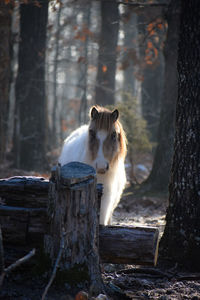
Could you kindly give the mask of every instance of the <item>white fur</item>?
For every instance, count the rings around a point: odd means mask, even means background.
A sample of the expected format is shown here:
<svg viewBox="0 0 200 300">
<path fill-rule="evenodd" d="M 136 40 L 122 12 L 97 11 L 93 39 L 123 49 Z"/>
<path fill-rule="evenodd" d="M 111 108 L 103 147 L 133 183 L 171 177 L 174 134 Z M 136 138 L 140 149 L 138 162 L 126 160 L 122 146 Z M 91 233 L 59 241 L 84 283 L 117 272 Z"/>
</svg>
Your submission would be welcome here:
<svg viewBox="0 0 200 300">
<path fill-rule="evenodd" d="M 107 135 L 106 131 L 102 130 L 101 130 L 97 132 L 97 138 L 99 141 L 99 147 L 96 159 L 94 160 L 93 164 L 97 170 L 100 169 L 107 171 L 106 170 L 108 164 L 108 161 L 105 159 L 103 151 L 103 143 L 107 136 Z"/>
<path fill-rule="evenodd" d="M 104 174 L 97 174 L 97 182 L 103 184 L 103 195 L 101 200 L 100 215 L 100 224 L 106 225 L 111 223 L 111 219 L 113 211 L 117 205 L 119 201 L 126 182 L 126 177 L 124 163 L 123 159 L 119 157 L 116 161 L 114 165 L 110 166 L 108 171 Z M 88 150 L 88 125 L 83 125 L 72 133 L 64 142 L 63 148 L 61 154 L 59 158 L 59 163 L 62 165 L 66 164 L 72 161 L 77 161 L 88 164 L 92 166 L 96 169 L 97 165 L 103 168 L 105 167 L 106 161 L 104 157 L 102 148 L 103 142 L 106 136 L 105 132 L 99 131 L 97 135 L 100 144 L 97 156 L 97 158 L 93 161 L 90 160 Z"/>
</svg>

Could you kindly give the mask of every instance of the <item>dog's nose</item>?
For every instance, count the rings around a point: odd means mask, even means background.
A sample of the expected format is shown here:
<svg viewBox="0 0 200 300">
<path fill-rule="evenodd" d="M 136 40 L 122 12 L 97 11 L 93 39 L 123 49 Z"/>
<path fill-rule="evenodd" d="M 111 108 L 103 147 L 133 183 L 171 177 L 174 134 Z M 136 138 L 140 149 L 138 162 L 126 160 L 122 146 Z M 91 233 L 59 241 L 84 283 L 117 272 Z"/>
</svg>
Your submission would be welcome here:
<svg viewBox="0 0 200 300">
<path fill-rule="evenodd" d="M 106 170 L 104 169 L 97 169 L 97 173 L 100 174 L 105 174 L 106 172 Z"/>
<path fill-rule="evenodd" d="M 103 166 L 101 163 L 101 165 L 97 163 L 96 164 L 96 169 L 98 174 L 105 174 L 109 169 L 109 164 L 106 162 Z"/>
</svg>

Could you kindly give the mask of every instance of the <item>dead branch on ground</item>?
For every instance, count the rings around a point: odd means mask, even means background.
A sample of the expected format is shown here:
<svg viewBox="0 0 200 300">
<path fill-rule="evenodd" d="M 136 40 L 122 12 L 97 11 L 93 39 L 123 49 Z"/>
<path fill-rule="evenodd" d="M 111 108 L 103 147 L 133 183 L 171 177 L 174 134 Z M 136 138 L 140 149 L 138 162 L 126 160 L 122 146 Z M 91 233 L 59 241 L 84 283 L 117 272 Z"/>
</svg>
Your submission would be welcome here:
<svg viewBox="0 0 200 300">
<path fill-rule="evenodd" d="M 59 266 L 60 261 L 64 247 L 64 239 L 65 233 L 66 232 L 62 231 L 62 235 L 60 244 L 60 248 L 58 254 L 53 270 L 51 277 L 46 287 L 42 296 L 42 299 L 40 300 L 44 300 L 47 294 L 49 289 L 52 284 L 54 279 L 55 279 L 56 273 Z"/>
</svg>

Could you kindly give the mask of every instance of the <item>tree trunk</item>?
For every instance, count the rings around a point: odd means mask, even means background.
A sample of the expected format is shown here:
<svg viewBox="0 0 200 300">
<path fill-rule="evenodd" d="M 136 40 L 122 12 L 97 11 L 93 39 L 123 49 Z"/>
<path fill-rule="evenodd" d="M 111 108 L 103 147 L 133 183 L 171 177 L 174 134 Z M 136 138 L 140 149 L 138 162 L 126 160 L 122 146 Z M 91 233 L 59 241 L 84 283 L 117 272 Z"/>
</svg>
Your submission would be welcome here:
<svg viewBox="0 0 200 300">
<path fill-rule="evenodd" d="M 151 141 L 157 142 L 157 132 L 159 121 L 160 112 L 161 106 L 161 98 L 163 89 L 164 67 L 164 61 L 163 56 L 160 45 L 162 42 L 163 36 L 163 32 L 155 35 L 155 38 L 158 38 L 159 42 L 158 43 L 153 40 L 151 35 L 147 29 L 149 24 L 152 24 L 155 20 L 159 18 L 163 18 L 163 7 L 149 7 L 144 9 L 142 13 L 138 15 L 138 22 L 137 24 L 140 37 L 140 45 L 139 49 L 141 58 L 143 57 L 143 62 L 141 59 L 141 66 L 143 70 L 143 76 L 141 97 L 142 113 L 143 118 L 147 121 L 147 128 L 150 134 Z M 152 64 L 146 63 L 146 51 L 148 51 L 148 44 L 149 42 L 153 44 L 157 49 L 158 53 L 152 60 Z"/>
<path fill-rule="evenodd" d="M 168 31 L 164 49 L 165 63 L 164 85 L 164 89 L 162 99 L 162 106 L 160 116 L 159 126 L 158 131 L 158 143 L 155 154 L 154 159 L 152 170 L 147 180 L 144 182 L 143 187 L 148 190 L 164 191 L 168 190 L 169 179 L 171 167 L 171 163 L 173 154 L 174 128 L 175 106 L 177 95 L 178 88 L 177 87 L 177 62 L 178 40 L 179 29 L 180 9 L 180 1 L 171 1 L 169 6 L 167 15 L 168 27 Z"/>
<path fill-rule="evenodd" d="M 15 163 L 16 167 L 30 170 L 36 169 L 40 171 L 43 167 L 45 162 L 45 141 L 46 117 L 45 79 L 45 61 L 46 39 L 46 29 L 48 13 L 48 0 L 38 0 L 38 6 L 35 5 L 35 1 L 29 1 L 29 4 L 20 4 L 20 34 L 19 57 L 19 61 L 18 74 L 16 84 L 16 109 L 15 132 L 14 145 Z"/>
<path fill-rule="evenodd" d="M 80 54 L 82 58 L 83 56 L 83 61 L 79 63 L 80 65 L 80 79 L 79 81 L 82 88 L 81 95 L 81 99 L 79 113 L 79 126 L 88 122 L 88 105 L 87 101 L 88 85 L 88 72 L 89 58 L 88 53 L 89 39 L 88 35 L 86 35 L 84 44 Z M 83 18 L 86 29 L 90 28 L 91 22 L 91 2 L 89 1 L 85 7 L 83 11 Z"/>
<path fill-rule="evenodd" d="M 9 98 L 10 76 L 11 53 L 10 49 L 11 41 L 11 27 L 12 5 L 7 3 L 7 4 L 3 1 L 0 6 L 0 42 L 1 40 L 0 47 L 0 54 L 1 52 L 0 59 L 0 163 L 3 163 L 5 159 L 6 145 L 7 139 L 8 117 Z"/>
<path fill-rule="evenodd" d="M 58 88 L 58 84 L 57 80 L 58 76 L 58 67 L 59 51 L 59 47 L 60 49 L 59 43 L 61 32 L 61 26 L 60 22 L 61 18 L 62 6 L 60 2 L 56 17 L 56 24 L 55 43 L 54 55 L 53 74 L 53 98 L 52 125 L 52 139 L 51 137 L 52 144 L 52 148 L 58 147 L 60 140 L 60 133 L 59 135 L 60 128 L 59 113 L 58 96 L 58 92 L 57 94 Z"/>
<path fill-rule="evenodd" d="M 48 213 L 50 221 L 50 234 L 45 236 L 45 251 L 49 256 L 53 265 L 59 252 L 61 236 L 64 240 L 64 247 L 61 260 L 59 264 L 60 271 L 64 277 L 69 277 L 71 281 L 75 280 L 81 282 L 86 282 L 91 286 L 95 287 L 98 292 L 102 292 L 103 286 L 100 271 L 98 247 L 98 237 L 99 219 L 97 214 L 100 206 L 97 201 L 96 184 L 96 179 L 95 170 L 88 165 L 74 162 L 58 168 L 52 172 L 52 177 L 50 181 L 49 194 Z"/>
<path fill-rule="evenodd" d="M 199 75 L 200 63 L 199 59 L 200 55 L 200 2 L 197 0 L 192 1 L 182 0 L 180 35 L 178 57 L 178 71 L 179 75 L 178 86 L 178 96 L 176 116 L 176 127 L 173 162 L 171 174 L 169 203 L 167 214 L 167 222 L 162 241 L 162 248 L 165 255 L 174 262 L 178 262 L 187 267 L 191 267 L 200 270 L 200 217 L 200 154 L 200 103 L 199 99 L 200 91 L 200 77 Z"/>
<path fill-rule="evenodd" d="M 160 113 L 161 109 L 161 101 L 163 89 L 164 65 L 163 54 L 159 52 L 159 57 L 155 67 L 150 66 L 146 66 L 144 71 L 144 80 L 142 83 L 142 114 L 143 118 L 147 121 L 147 128 L 150 134 L 151 141 L 155 143 L 159 140 L 157 140 L 157 134 L 158 130 Z"/>
<path fill-rule="evenodd" d="M 126 5 L 124 12 L 123 21 L 123 25 L 124 37 L 123 46 L 126 50 L 124 52 L 124 56 L 122 60 L 123 77 L 123 100 L 129 100 L 133 98 L 137 99 L 137 104 L 138 102 L 137 108 L 138 114 L 141 114 L 141 88 L 142 84 L 141 80 L 138 80 L 139 74 L 140 59 L 139 46 L 138 42 L 139 40 L 138 28 L 137 23 L 138 23 L 137 16 L 135 8 L 132 8 L 131 5 Z"/>
<path fill-rule="evenodd" d="M 115 102 L 115 84 L 116 64 L 117 48 L 119 25 L 119 19 L 118 2 L 109 1 L 101 1 L 101 22 L 102 20 L 101 29 L 101 33 L 99 49 L 98 68 L 96 82 L 96 86 L 95 93 L 96 91 L 95 102 L 96 104 L 104 106 L 107 105 L 113 105 Z"/>
</svg>

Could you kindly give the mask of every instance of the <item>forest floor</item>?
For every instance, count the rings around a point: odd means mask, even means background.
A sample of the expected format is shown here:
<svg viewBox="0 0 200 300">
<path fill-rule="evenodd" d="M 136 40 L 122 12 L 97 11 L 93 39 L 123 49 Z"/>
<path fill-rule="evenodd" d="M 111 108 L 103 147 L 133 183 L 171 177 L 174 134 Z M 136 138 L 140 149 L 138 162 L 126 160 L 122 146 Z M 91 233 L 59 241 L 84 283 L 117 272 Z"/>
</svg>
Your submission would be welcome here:
<svg viewBox="0 0 200 300">
<path fill-rule="evenodd" d="M 104 264 L 102 267 L 102 277 L 105 283 L 107 292 L 110 300 L 136 299 L 157 299 L 168 300 L 191 299 L 195 300 L 200 299 L 200 273 L 194 273 L 182 270 L 176 265 L 163 264 L 158 261 L 157 267 L 144 267 L 132 265 L 120 265 Z M 165 216 L 167 204 L 167 194 L 146 194 L 135 191 L 135 188 L 129 186 L 125 191 L 119 205 L 115 211 L 113 220 L 114 224 L 159 227 L 160 237 L 163 232 L 165 224 Z M 36 275 L 26 266 L 17 268 L 7 276 L 4 280 L 0 295 L 0 300 L 39 300 L 49 279 L 48 274 Z M 59 287 L 53 284 L 49 290 L 46 300 L 71 300 L 75 299 L 74 295 L 66 282 L 65 286 Z M 39 176 L 42 174 L 22 172 L 21 170 L 12 170 L 4 168 L 4 171 L 0 169 L 0 178 L 18 175 L 30 175 Z M 5 259 L 7 254 L 7 249 L 5 246 Z M 17 250 L 13 248 L 13 253 Z"/>
</svg>

